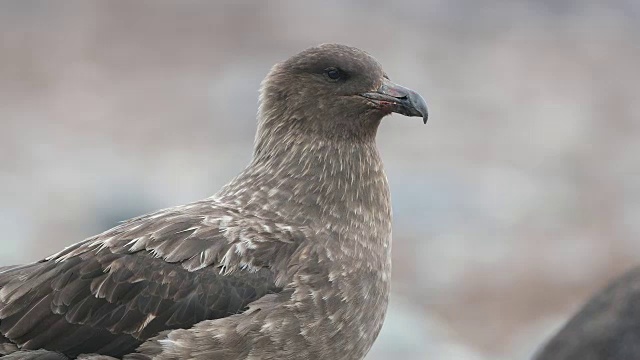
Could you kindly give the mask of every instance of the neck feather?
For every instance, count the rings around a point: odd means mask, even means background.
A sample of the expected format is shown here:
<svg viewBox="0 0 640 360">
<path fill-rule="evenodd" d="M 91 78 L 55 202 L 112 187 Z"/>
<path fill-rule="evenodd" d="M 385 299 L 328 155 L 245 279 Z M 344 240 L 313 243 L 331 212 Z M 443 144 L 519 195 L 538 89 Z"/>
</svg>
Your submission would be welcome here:
<svg viewBox="0 0 640 360">
<path fill-rule="evenodd" d="M 373 138 L 360 140 L 333 138 L 319 138 L 291 131 L 287 136 L 278 137 L 278 141 L 271 139 L 258 139 L 253 161 L 239 176 L 221 190 L 216 196 L 221 201 L 234 204 L 245 211 L 261 216 L 289 219 L 294 222 L 322 227 L 335 232 L 344 232 L 350 227 L 356 227 L 367 233 L 382 227 L 390 229 L 391 208 L 388 186 L 382 163 Z"/>
</svg>

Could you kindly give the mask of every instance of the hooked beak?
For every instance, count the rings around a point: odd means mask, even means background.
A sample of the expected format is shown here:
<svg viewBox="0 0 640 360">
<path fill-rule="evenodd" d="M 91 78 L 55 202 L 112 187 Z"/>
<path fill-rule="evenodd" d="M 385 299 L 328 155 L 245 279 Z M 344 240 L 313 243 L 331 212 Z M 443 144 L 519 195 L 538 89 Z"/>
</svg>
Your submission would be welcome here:
<svg viewBox="0 0 640 360">
<path fill-rule="evenodd" d="M 417 116 L 422 117 L 425 124 L 427 123 L 428 115 L 428 110 L 425 100 L 417 93 L 409 89 L 396 84 L 385 78 L 381 86 L 374 92 L 359 94 L 374 104 L 378 108 L 385 111 L 397 113 L 408 116 Z"/>
</svg>

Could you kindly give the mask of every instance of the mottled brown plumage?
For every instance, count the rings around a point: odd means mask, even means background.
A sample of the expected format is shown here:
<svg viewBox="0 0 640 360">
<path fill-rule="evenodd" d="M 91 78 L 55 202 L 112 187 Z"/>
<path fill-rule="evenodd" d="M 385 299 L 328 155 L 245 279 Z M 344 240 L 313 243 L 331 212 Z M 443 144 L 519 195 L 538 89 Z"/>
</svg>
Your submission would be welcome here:
<svg viewBox="0 0 640 360">
<path fill-rule="evenodd" d="M 6 352 L 14 359 L 106 358 L 111 357 L 134 359 L 209 359 L 216 360 L 249 359 L 361 359 L 367 353 L 382 326 L 389 292 L 391 236 L 391 209 L 387 182 L 375 143 L 375 134 L 382 118 L 392 112 L 427 118 L 426 105 L 418 94 L 390 82 L 377 62 L 369 55 L 357 49 L 341 45 L 324 45 L 307 50 L 274 67 L 263 83 L 254 156 L 248 168 L 211 198 L 132 219 L 117 227 L 76 244 L 38 263 L 5 269 L 0 272 L 0 333 L 4 336 Z"/>
</svg>

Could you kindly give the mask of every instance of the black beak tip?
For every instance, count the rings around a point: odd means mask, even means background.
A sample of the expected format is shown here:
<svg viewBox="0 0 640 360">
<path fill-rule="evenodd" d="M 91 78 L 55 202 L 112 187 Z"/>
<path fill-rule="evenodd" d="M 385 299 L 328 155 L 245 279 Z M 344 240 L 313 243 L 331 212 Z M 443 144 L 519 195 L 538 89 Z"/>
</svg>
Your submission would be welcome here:
<svg viewBox="0 0 640 360">
<path fill-rule="evenodd" d="M 421 115 L 423 119 L 423 123 L 426 124 L 428 120 L 428 108 L 426 104 L 426 102 L 421 96 L 416 93 L 415 92 L 415 97 L 411 102 L 416 111 Z"/>
</svg>

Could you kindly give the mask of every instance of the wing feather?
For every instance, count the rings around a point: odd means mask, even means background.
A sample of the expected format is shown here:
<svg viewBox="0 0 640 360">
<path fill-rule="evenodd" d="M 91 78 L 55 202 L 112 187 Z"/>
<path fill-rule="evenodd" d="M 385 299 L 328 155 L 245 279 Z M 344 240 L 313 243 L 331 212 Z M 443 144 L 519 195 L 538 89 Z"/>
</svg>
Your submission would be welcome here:
<svg viewBox="0 0 640 360">
<path fill-rule="evenodd" d="M 282 291 L 288 266 L 286 260 L 296 249 L 302 240 L 312 235 L 307 229 L 240 213 L 208 201 L 167 210 L 133 219 L 113 229 L 73 245 L 39 263 L 0 269 L 0 333 L 24 350 L 47 349 L 72 357 L 82 353 L 96 353 L 118 357 L 130 352 L 147 339 L 165 330 L 190 327 L 200 321 L 221 318 L 241 312 L 252 302 L 268 294 Z"/>
</svg>

